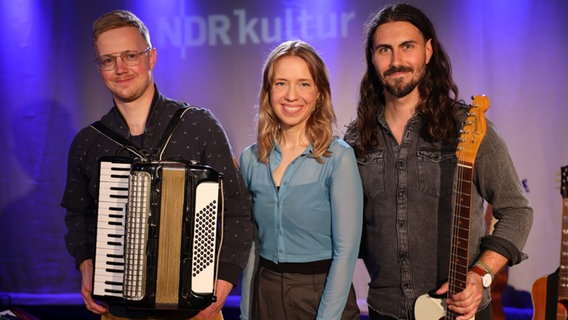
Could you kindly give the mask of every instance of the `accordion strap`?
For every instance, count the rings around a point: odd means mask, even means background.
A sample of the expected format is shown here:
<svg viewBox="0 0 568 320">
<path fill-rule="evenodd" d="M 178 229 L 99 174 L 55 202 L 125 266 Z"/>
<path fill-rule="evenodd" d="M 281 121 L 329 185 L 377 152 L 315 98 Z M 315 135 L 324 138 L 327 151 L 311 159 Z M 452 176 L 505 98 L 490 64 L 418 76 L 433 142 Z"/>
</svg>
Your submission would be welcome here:
<svg viewBox="0 0 568 320">
<path fill-rule="evenodd" d="M 94 129 L 121 147 L 133 153 L 142 159 L 149 160 L 147 153 L 132 144 L 128 139 L 114 131 L 100 121 L 96 121 L 89 126 Z M 178 109 L 172 117 L 164 133 L 161 138 L 158 151 L 157 150 L 158 159 L 161 160 L 164 151 L 180 121 L 184 114 L 190 109 L 195 107 L 192 106 L 188 107 L 185 106 Z"/>
<path fill-rule="evenodd" d="M 158 160 L 162 161 L 162 156 L 171 138 L 181 119 L 187 111 L 196 107 L 192 106 L 185 106 L 180 108 L 179 108 L 173 116 L 168 125 L 162 136 L 159 144 L 159 148 L 157 152 L 158 154 Z"/>
<path fill-rule="evenodd" d="M 129 141 L 121 135 L 111 129 L 98 120 L 89 126 L 94 129 L 107 138 L 120 146 L 125 149 L 133 153 L 142 159 L 146 159 L 147 157 L 143 151 L 139 149 Z"/>
</svg>

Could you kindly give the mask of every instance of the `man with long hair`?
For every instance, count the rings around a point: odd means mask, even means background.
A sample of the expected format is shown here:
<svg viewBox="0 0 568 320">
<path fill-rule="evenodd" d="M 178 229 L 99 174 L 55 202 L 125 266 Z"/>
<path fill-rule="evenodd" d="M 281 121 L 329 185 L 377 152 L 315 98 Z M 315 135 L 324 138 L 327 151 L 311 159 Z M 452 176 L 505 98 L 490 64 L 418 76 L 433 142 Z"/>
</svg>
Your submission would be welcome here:
<svg viewBox="0 0 568 320">
<path fill-rule="evenodd" d="M 452 78 L 450 61 L 437 37 L 432 23 L 422 11 L 409 4 L 387 5 L 372 17 L 368 23 L 365 50 L 367 69 L 362 79 L 356 119 L 348 126 L 345 140 L 354 147 L 365 194 L 364 223 L 361 253 L 372 279 L 369 284 L 368 303 L 371 319 L 415 319 L 414 306 L 418 297 L 431 291 L 436 295 L 447 294 L 455 175 L 457 166 L 456 149 L 460 133 L 468 108 L 458 97 L 458 89 Z M 505 144 L 496 131 L 492 123 L 488 122 L 486 135 L 482 141 L 475 162 L 472 196 L 469 259 L 470 263 L 465 290 L 444 299 L 452 311 L 461 315 L 458 319 L 491 319 L 489 304 L 491 277 L 507 264 L 515 265 L 528 257 L 522 252 L 532 223 L 532 210 Z M 486 236 L 483 206 L 485 201 L 493 205 L 494 215 L 498 220 L 492 235 Z"/>
</svg>

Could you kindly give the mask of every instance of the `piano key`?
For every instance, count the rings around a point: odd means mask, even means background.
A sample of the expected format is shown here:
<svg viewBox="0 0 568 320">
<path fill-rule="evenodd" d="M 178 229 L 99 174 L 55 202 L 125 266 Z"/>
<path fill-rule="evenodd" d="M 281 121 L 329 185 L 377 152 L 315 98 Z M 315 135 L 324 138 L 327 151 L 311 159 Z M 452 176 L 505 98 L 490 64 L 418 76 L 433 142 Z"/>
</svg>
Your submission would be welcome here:
<svg viewBox="0 0 568 320">
<path fill-rule="evenodd" d="M 101 161 L 101 172 L 125 172 L 129 172 L 131 167 L 130 163 L 119 163 L 115 162 Z"/>
<path fill-rule="evenodd" d="M 125 227 L 123 222 L 110 220 L 106 222 L 101 220 L 97 227 L 102 229 L 100 229 L 101 236 L 105 236 L 117 235 L 117 236 L 126 234 L 125 233 Z"/>
<path fill-rule="evenodd" d="M 105 178 L 101 178 L 100 182 L 100 186 L 106 187 L 102 189 L 116 190 L 127 189 L 128 189 L 129 181 L 129 179 L 125 177 L 126 178 L 116 178 L 109 177 Z"/>
<path fill-rule="evenodd" d="M 99 215 L 98 220 L 98 226 L 104 227 L 107 226 L 121 226 L 125 224 L 125 219 L 124 215 L 114 215 L 116 214 L 110 215 L 106 215 L 102 214 L 104 215 Z"/>
<path fill-rule="evenodd" d="M 95 280 L 93 283 L 93 293 L 97 295 L 106 296 L 114 294 L 121 297 L 122 296 L 123 280 L 123 273 L 112 273 L 110 274 L 100 274 L 95 276 Z"/>
</svg>

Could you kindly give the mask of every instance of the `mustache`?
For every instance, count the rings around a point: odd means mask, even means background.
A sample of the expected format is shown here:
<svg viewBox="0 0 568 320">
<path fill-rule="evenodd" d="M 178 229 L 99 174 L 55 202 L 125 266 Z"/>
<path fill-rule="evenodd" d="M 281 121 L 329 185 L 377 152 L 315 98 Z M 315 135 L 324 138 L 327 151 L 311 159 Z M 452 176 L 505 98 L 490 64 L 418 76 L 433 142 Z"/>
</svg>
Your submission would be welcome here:
<svg viewBox="0 0 568 320">
<path fill-rule="evenodd" d="M 401 72 L 411 72 L 414 70 L 410 67 L 401 66 L 397 67 L 393 66 L 384 72 L 383 74 L 385 77 L 390 75 L 394 73 Z"/>
</svg>

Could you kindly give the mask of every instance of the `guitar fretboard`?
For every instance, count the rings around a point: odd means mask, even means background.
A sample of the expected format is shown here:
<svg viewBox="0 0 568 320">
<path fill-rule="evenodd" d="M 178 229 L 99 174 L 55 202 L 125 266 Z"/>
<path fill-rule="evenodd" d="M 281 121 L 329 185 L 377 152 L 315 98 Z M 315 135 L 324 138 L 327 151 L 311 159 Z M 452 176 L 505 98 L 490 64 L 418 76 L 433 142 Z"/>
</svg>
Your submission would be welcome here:
<svg viewBox="0 0 568 320">
<path fill-rule="evenodd" d="M 561 184 L 562 206 L 562 223 L 561 246 L 560 269 L 559 273 L 558 294 L 558 300 L 568 300 L 568 166 L 565 167 L 561 168 Z"/>
<path fill-rule="evenodd" d="M 460 162 L 458 164 L 457 181 L 455 203 L 451 243 L 449 281 L 449 288 L 448 295 L 450 296 L 465 290 L 469 261 L 469 232 L 473 170 L 473 165 L 469 163 Z M 447 310 L 446 319 L 454 319 L 459 315 Z"/>
</svg>

